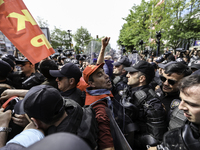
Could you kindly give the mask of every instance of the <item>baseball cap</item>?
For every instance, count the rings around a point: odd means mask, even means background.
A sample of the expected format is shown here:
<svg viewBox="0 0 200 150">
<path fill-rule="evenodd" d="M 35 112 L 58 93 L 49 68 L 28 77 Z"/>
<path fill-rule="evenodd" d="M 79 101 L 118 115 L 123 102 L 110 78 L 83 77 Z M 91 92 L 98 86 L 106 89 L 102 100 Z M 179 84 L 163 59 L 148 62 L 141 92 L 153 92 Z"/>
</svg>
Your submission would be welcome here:
<svg viewBox="0 0 200 150">
<path fill-rule="evenodd" d="M 14 110 L 17 114 L 24 114 L 26 113 L 29 117 L 33 117 L 42 121 L 46 123 L 49 122 L 51 122 L 54 117 L 63 114 L 60 112 L 63 112 L 64 108 L 64 102 L 62 97 L 57 89 L 51 86 L 47 85 L 39 85 L 33 87 L 28 91 L 23 100 L 20 101 L 15 105 Z"/>
<path fill-rule="evenodd" d="M 197 60 L 193 62 L 190 67 L 192 70 L 192 68 L 196 69 L 200 69 L 200 60 Z"/>
<path fill-rule="evenodd" d="M 67 63 L 59 70 L 51 70 L 49 71 L 51 76 L 56 77 L 61 77 L 76 78 L 74 79 L 79 80 L 82 75 L 82 74 L 79 68 L 74 64 L 70 62 L 71 63 Z"/>
<path fill-rule="evenodd" d="M 131 64 L 131 63 L 128 58 L 124 56 L 125 57 L 123 57 L 118 61 L 112 64 L 115 66 L 117 66 L 124 65 L 125 67 L 129 67 Z"/>
<path fill-rule="evenodd" d="M 83 77 L 86 83 L 88 83 L 89 77 L 92 73 L 94 73 L 97 69 L 101 67 L 102 69 L 104 64 L 103 62 L 102 64 L 96 65 L 89 65 L 84 69 L 83 73 Z"/>
<path fill-rule="evenodd" d="M 160 63 L 164 61 L 164 58 L 162 57 L 158 57 L 156 60 L 157 63 Z"/>
<path fill-rule="evenodd" d="M 164 63 L 160 63 L 159 62 L 158 67 L 163 69 L 167 66 L 174 63 L 178 63 L 175 61 L 169 61 L 171 62 Z"/>
<path fill-rule="evenodd" d="M 31 62 L 26 58 L 22 59 L 16 59 L 16 64 L 21 64 L 25 62 Z"/>
<path fill-rule="evenodd" d="M 6 62 L 14 69 L 15 65 L 13 61 L 9 58 L 7 57 L 2 57 L 2 60 Z"/>
<path fill-rule="evenodd" d="M 147 75 L 151 78 L 149 79 L 153 79 L 155 75 L 154 67 L 149 63 L 145 61 L 141 60 L 131 66 L 129 67 L 125 67 L 124 69 L 129 72 L 137 72 L 139 71 L 145 74 L 146 75 Z"/>
</svg>

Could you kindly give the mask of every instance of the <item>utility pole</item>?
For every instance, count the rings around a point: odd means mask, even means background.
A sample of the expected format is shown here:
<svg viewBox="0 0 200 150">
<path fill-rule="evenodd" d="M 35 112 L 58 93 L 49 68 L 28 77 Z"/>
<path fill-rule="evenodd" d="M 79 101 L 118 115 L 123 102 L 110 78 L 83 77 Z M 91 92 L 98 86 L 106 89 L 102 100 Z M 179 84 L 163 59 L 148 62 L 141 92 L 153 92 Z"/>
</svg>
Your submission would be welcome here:
<svg viewBox="0 0 200 150">
<path fill-rule="evenodd" d="M 71 50 L 71 38 L 70 34 L 71 30 L 67 30 L 69 34 L 69 46 Z"/>
</svg>

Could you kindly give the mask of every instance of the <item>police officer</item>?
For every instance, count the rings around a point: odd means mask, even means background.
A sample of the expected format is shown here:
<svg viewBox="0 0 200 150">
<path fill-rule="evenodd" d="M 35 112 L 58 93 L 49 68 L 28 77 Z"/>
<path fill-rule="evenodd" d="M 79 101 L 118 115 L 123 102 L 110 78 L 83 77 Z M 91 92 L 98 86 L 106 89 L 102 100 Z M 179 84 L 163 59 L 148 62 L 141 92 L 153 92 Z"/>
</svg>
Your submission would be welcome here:
<svg viewBox="0 0 200 150">
<path fill-rule="evenodd" d="M 162 82 L 162 84 L 160 89 L 156 90 L 156 94 L 160 97 L 161 101 L 164 105 L 167 112 L 167 119 L 169 122 L 170 118 L 170 115 L 173 110 L 177 106 L 179 105 L 180 101 L 179 94 L 178 83 L 182 78 L 191 74 L 191 70 L 184 64 L 179 62 L 171 63 L 171 65 L 169 61 L 169 63 L 165 65 L 164 70 L 162 75 L 160 75 L 160 78 Z"/>
<path fill-rule="evenodd" d="M 132 66 L 123 68 L 128 72 L 127 76 L 128 80 L 127 84 L 131 87 L 125 90 L 121 100 L 122 105 L 124 109 L 125 114 L 123 119 L 124 128 L 124 132 L 130 145 L 135 149 L 146 149 L 146 145 L 157 145 L 162 139 L 163 135 L 166 131 L 165 114 L 166 113 L 159 99 L 153 90 L 150 88 L 149 83 L 151 82 L 155 75 L 154 69 L 152 65 L 145 61 L 141 60 Z M 134 133 L 134 139 L 132 138 Z"/>
<path fill-rule="evenodd" d="M 113 63 L 113 73 L 114 77 L 113 82 L 113 86 L 112 93 L 115 99 L 119 102 L 119 100 L 120 100 L 123 93 L 123 89 L 127 86 L 127 80 L 128 82 L 126 75 L 127 75 L 127 71 L 123 68 L 126 67 L 130 67 L 131 63 L 127 57 L 125 56 L 122 58 L 117 62 Z"/>
<path fill-rule="evenodd" d="M 200 140 L 199 142 L 200 136 L 200 99 L 199 101 L 200 93 L 199 94 L 200 86 L 200 76 L 196 75 L 191 75 L 182 79 L 179 84 L 180 94 L 181 100 L 182 100 L 179 106 L 179 109 L 183 111 L 184 115 L 187 119 L 187 121 L 183 126 L 169 131 L 165 134 L 163 138 L 163 142 L 161 145 L 157 145 L 157 147 L 152 147 L 148 149 L 151 150 L 175 150 L 179 149 L 184 150 L 198 150 L 200 147 Z"/>
<path fill-rule="evenodd" d="M 120 100 L 123 93 L 124 88 L 127 87 L 127 82 L 128 80 L 126 76 L 127 75 L 127 71 L 123 68 L 126 67 L 130 67 L 131 63 L 127 57 L 125 56 L 118 61 L 114 63 L 113 64 L 113 78 L 112 82 L 113 86 L 112 89 L 112 93 L 114 97 L 113 102 L 114 109 L 113 110 L 116 117 L 116 121 L 121 129 L 122 127 L 122 125 L 118 119 L 118 112 L 122 112 L 122 108 L 120 104 Z"/>
<path fill-rule="evenodd" d="M 42 74 L 37 71 L 36 66 L 37 65 L 32 64 L 29 60 L 25 58 L 26 59 L 19 60 L 21 59 L 16 60 L 16 64 L 20 66 L 21 70 L 13 73 L 13 76 L 11 80 L 13 82 L 13 86 L 17 89 L 29 89 L 34 86 L 37 85 L 42 84 L 40 83 L 44 82 L 45 78 Z"/>
</svg>

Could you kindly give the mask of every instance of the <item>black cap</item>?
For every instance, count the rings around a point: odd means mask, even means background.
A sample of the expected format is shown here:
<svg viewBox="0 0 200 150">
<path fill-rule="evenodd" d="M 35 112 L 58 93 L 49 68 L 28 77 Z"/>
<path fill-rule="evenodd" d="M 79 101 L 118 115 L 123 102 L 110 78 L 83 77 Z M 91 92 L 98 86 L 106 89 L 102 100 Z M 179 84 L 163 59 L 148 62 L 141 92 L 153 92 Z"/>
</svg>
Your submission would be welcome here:
<svg viewBox="0 0 200 150">
<path fill-rule="evenodd" d="M 61 96 L 59 91 L 55 88 L 51 86 L 47 85 L 38 85 L 40 86 L 35 86 L 31 88 L 25 96 L 23 100 L 20 101 L 16 104 L 14 109 L 17 114 L 25 114 L 25 113 L 30 117 L 32 117 L 40 120 L 46 123 L 49 122 L 51 122 L 54 117 L 62 113 L 64 109 L 64 104 L 62 96 Z"/>
<path fill-rule="evenodd" d="M 6 62 L 14 69 L 15 66 L 14 61 L 7 57 L 2 57 L 2 60 Z"/>
<path fill-rule="evenodd" d="M 31 62 L 26 58 L 22 59 L 16 59 L 16 64 L 21 64 L 25 62 Z"/>
<path fill-rule="evenodd" d="M 131 66 L 132 67 L 125 67 L 124 69 L 129 72 L 137 72 L 139 71 L 145 74 L 146 76 L 147 74 L 150 79 L 153 79 L 155 75 L 154 67 L 149 63 L 145 61 L 141 60 L 139 61 Z"/>
<path fill-rule="evenodd" d="M 200 69 L 200 60 L 195 60 L 197 61 L 192 62 L 190 67 L 192 70 L 192 68 L 196 69 Z"/>
<path fill-rule="evenodd" d="M 124 56 L 123 58 L 122 58 L 118 61 L 112 64 L 115 66 L 117 66 L 124 65 L 126 67 L 130 67 L 131 63 L 128 58 Z"/>
<path fill-rule="evenodd" d="M 66 59 L 67 57 L 62 55 L 61 58 L 62 59 Z"/>
<path fill-rule="evenodd" d="M 71 61 L 71 59 L 70 58 L 67 58 L 64 60 L 64 64 L 72 62 Z"/>
<path fill-rule="evenodd" d="M 200 77 L 200 69 L 199 69 L 195 71 L 191 74 L 194 75 L 199 75 Z"/>
<path fill-rule="evenodd" d="M 6 78 L 11 71 L 11 66 L 6 62 L 2 60 L 0 60 L 0 77 L 5 78 Z"/>
<path fill-rule="evenodd" d="M 158 57 L 156 60 L 157 63 L 160 63 L 164 61 L 164 58 L 162 57 Z"/>
<path fill-rule="evenodd" d="M 186 62 L 181 58 L 177 58 L 176 61 L 181 63 L 186 64 Z"/>
<path fill-rule="evenodd" d="M 175 61 L 169 61 L 171 62 L 164 63 L 160 63 L 159 62 L 158 67 L 163 69 L 167 66 L 174 63 L 178 63 Z"/>
<path fill-rule="evenodd" d="M 7 54 L 9 55 L 5 55 L 5 57 L 10 59 L 15 62 L 16 59 L 15 58 L 13 55 Z"/>
<path fill-rule="evenodd" d="M 82 74 L 80 70 L 75 64 L 71 63 L 67 63 L 59 70 L 50 70 L 50 72 L 51 76 L 56 77 L 61 77 L 74 78 L 79 80 L 81 78 Z"/>
</svg>

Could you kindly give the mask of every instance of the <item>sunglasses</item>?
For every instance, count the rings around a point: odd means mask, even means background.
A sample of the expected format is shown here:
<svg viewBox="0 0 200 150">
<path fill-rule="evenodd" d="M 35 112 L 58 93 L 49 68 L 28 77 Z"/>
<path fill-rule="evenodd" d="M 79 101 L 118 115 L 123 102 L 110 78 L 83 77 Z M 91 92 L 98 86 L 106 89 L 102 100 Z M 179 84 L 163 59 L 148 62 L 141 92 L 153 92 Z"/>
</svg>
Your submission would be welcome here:
<svg viewBox="0 0 200 150">
<path fill-rule="evenodd" d="M 27 65 L 25 64 L 27 63 L 23 63 L 19 65 L 24 66 Z"/>
<path fill-rule="evenodd" d="M 168 83 L 171 85 L 173 85 L 178 82 L 175 80 L 170 79 L 166 79 L 164 76 L 160 75 L 160 78 L 162 82 L 166 82 L 164 81 L 168 80 Z"/>
<path fill-rule="evenodd" d="M 64 77 L 58 77 L 58 79 L 60 82 L 63 78 Z"/>
<path fill-rule="evenodd" d="M 25 66 L 30 63 L 22 63 L 19 65 L 24 66 Z"/>
</svg>

